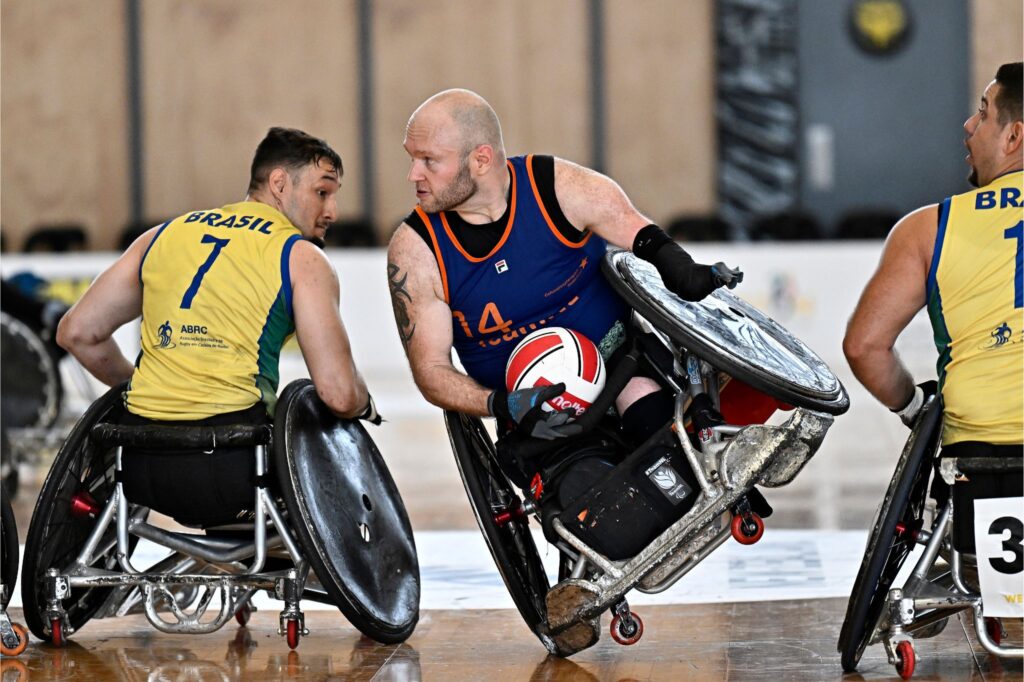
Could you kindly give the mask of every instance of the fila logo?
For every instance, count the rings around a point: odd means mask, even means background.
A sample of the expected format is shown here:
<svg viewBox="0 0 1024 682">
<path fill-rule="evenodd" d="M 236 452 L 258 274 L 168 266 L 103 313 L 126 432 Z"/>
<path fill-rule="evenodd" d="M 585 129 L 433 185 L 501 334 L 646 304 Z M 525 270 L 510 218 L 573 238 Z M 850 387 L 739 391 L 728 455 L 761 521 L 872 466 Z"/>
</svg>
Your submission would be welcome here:
<svg viewBox="0 0 1024 682">
<path fill-rule="evenodd" d="M 496 272 L 500 274 L 508 271 L 508 266 L 506 260 L 503 259 L 495 263 Z"/>
</svg>

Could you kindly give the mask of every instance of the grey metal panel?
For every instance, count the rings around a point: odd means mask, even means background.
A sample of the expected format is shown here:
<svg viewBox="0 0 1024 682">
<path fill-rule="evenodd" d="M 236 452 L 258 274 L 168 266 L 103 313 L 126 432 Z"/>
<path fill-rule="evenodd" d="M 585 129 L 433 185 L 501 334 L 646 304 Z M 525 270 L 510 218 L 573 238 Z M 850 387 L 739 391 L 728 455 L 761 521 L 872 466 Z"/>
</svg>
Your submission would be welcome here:
<svg viewBox="0 0 1024 682">
<path fill-rule="evenodd" d="M 850 1 L 798 0 L 800 97 L 803 138 L 800 145 L 802 176 L 801 203 L 828 231 L 845 211 L 862 207 L 885 207 L 901 214 L 967 188 L 962 125 L 974 96 L 968 93 L 969 73 L 968 11 L 965 0 L 904 0 L 912 19 L 911 34 L 903 48 L 887 56 L 870 55 L 857 47 L 849 31 Z M 814 175 L 816 164 L 808 147 L 808 132 L 817 130 L 825 147 L 831 134 L 833 176 L 830 188 Z M 817 150 L 827 156 L 828 149 Z"/>
</svg>

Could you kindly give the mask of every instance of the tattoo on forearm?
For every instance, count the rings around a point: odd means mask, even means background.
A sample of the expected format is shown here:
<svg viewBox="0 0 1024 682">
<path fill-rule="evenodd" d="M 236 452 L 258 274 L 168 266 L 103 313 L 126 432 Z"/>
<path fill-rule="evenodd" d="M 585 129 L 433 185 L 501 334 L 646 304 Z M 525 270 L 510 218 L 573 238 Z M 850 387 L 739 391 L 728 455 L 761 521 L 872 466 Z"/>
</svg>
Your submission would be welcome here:
<svg viewBox="0 0 1024 682">
<path fill-rule="evenodd" d="M 411 323 L 407 304 L 412 302 L 412 297 L 406 289 L 406 284 L 408 273 L 402 274 L 398 266 L 389 262 L 388 267 L 389 284 L 393 309 L 403 347 L 408 351 L 408 344 L 413 336 L 415 329 L 415 325 Z"/>
</svg>

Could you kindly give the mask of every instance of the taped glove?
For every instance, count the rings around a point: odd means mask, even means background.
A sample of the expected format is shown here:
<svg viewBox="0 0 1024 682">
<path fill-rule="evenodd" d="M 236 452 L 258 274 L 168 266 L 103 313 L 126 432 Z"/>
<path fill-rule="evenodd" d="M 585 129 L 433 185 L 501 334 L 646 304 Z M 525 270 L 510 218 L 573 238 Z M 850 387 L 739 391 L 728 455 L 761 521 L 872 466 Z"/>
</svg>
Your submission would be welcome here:
<svg viewBox="0 0 1024 682">
<path fill-rule="evenodd" d="M 376 408 L 372 395 L 368 395 L 368 403 L 366 407 L 356 418 L 358 419 L 365 420 L 375 425 L 380 425 L 383 420 Z"/>
<path fill-rule="evenodd" d="M 488 411 L 497 418 L 513 422 L 519 432 L 534 438 L 549 440 L 571 436 L 583 431 L 580 425 L 567 423 L 574 414 L 574 410 L 556 411 L 544 411 L 542 406 L 545 402 L 562 394 L 566 388 L 564 382 L 554 385 L 530 388 L 509 392 L 500 389 L 493 392 L 488 398 Z"/>
<path fill-rule="evenodd" d="M 937 381 L 933 380 L 929 380 L 915 386 L 914 390 L 907 404 L 902 408 L 890 410 L 900 417 L 901 421 L 909 428 L 913 428 L 917 417 L 926 403 L 929 397 L 936 395 L 938 391 Z"/>
</svg>

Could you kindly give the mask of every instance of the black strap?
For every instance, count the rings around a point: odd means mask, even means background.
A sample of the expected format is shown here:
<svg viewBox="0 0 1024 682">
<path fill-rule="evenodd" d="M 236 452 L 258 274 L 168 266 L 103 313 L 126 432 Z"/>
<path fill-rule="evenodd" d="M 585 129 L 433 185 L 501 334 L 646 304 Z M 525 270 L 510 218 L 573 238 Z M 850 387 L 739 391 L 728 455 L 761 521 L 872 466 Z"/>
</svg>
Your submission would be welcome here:
<svg viewBox="0 0 1024 682">
<path fill-rule="evenodd" d="M 266 424 L 256 425 L 195 426 L 131 426 L 106 423 L 99 423 L 92 428 L 89 435 L 92 442 L 101 447 L 121 446 L 154 449 L 174 448 L 211 450 L 217 447 L 246 447 L 260 445 L 268 445 L 271 441 L 271 426 Z"/>
</svg>

